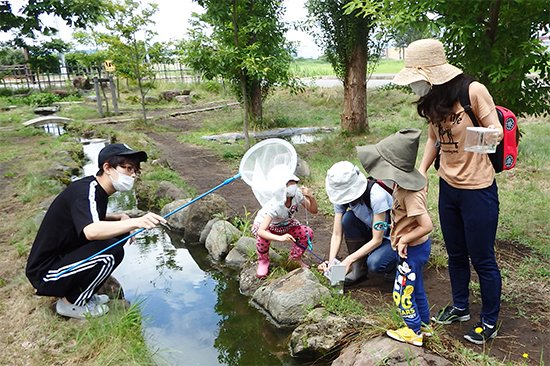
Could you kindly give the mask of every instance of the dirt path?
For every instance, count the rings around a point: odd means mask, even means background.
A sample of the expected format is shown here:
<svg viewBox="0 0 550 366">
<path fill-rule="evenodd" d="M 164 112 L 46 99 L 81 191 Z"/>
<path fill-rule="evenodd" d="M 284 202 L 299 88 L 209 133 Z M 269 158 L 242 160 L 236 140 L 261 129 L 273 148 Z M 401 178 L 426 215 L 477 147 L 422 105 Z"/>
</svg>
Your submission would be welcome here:
<svg viewBox="0 0 550 366">
<path fill-rule="evenodd" d="M 485 353 L 504 361 L 519 361 L 531 365 L 537 365 L 542 361 L 546 364 L 550 364 L 550 336 L 546 330 L 529 322 L 524 314 L 520 316 L 516 307 L 503 301 L 501 315 L 502 325 L 497 339 L 484 347 L 474 345 L 464 340 L 463 336 L 478 319 L 480 309 L 479 296 L 473 296 L 471 308 L 472 320 L 461 324 L 455 324 L 441 328 L 440 332 L 446 332 L 466 346 L 479 353 Z M 199 127 L 202 116 L 193 115 L 159 120 L 156 122 L 173 128 L 173 132 L 152 133 L 148 136 L 154 140 L 164 159 L 192 186 L 200 193 L 207 191 L 235 174 L 212 152 L 205 148 L 178 142 L 176 136 Z M 353 287 L 347 288 L 346 292 L 369 308 L 392 304 L 392 279 L 377 275 L 369 275 L 369 279 Z M 217 191 L 227 200 L 235 215 L 243 216 L 246 210 L 253 213 L 260 208 L 250 189 L 242 180 L 237 180 Z M 425 274 L 425 286 L 433 313 L 450 301 L 450 286 L 447 271 L 428 268 Z M 308 220 L 315 233 L 314 250 L 320 256 L 328 255 L 332 223 L 332 217 L 320 215 L 311 215 Z M 500 256 L 508 256 L 515 251 L 505 243 L 499 243 Z M 545 308 L 533 309 L 538 312 L 545 312 Z M 316 260 L 310 255 L 310 261 L 313 265 Z M 340 255 L 345 257 L 346 253 L 342 249 Z M 528 354 L 528 358 L 523 357 Z"/>
</svg>

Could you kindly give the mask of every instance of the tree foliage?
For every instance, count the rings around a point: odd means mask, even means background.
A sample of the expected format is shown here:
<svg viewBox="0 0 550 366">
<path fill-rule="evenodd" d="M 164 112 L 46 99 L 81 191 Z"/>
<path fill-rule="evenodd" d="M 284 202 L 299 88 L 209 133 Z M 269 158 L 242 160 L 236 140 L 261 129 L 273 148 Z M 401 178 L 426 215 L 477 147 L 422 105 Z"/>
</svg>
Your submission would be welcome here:
<svg viewBox="0 0 550 366">
<path fill-rule="evenodd" d="M 22 50 L 14 49 L 8 46 L 4 46 L 0 48 L 0 65 L 19 65 L 25 63 L 25 59 Z"/>
<path fill-rule="evenodd" d="M 24 2 L 24 5 L 20 9 L 14 8 L 10 0 L 2 0 L 0 3 L 0 31 L 5 32 L 11 32 L 14 38 L 20 39 L 27 38 L 34 38 L 40 34 L 48 36 L 56 34 L 58 30 L 51 26 L 47 26 L 39 19 L 42 14 L 55 15 L 61 18 L 68 26 L 73 27 L 86 28 L 98 23 L 106 14 L 110 14 L 112 10 L 109 0 L 37 0 Z"/>
<path fill-rule="evenodd" d="M 470 1 L 467 12 L 456 11 L 460 5 L 460 0 L 433 3 L 433 11 L 439 16 L 435 19 L 443 30 L 443 40 L 447 46 L 450 62 L 460 66 L 466 72 L 477 78 L 488 87 L 496 103 L 503 105 L 519 114 L 548 114 L 550 99 L 550 50 L 538 39 L 542 32 L 548 33 L 550 24 L 550 8 L 546 0 L 510 0 Z"/>
<path fill-rule="evenodd" d="M 340 79 L 344 79 L 349 67 L 350 57 L 358 42 L 363 43 L 365 50 L 373 49 L 376 47 L 369 47 L 369 41 L 368 34 L 372 29 L 372 21 L 367 17 L 358 17 L 353 14 L 346 14 L 344 7 L 347 1 L 315 0 L 308 0 L 306 3 L 307 10 L 317 28 L 310 25 L 308 29 L 314 35 L 316 44 L 323 50 L 325 55 L 332 66 L 336 74 Z"/>
<path fill-rule="evenodd" d="M 245 108 L 245 134 L 247 134 L 246 126 L 249 118 L 256 123 L 262 123 L 262 101 L 276 85 L 293 85 L 289 70 L 292 48 L 285 38 L 286 27 L 281 20 L 284 10 L 281 0 L 196 0 L 206 10 L 202 15 L 194 14 L 188 40 L 178 44 L 183 63 L 202 73 L 206 79 L 222 78 L 230 82 L 237 97 L 242 100 Z"/>
<path fill-rule="evenodd" d="M 434 1 L 430 0 L 405 0 L 397 1 L 385 0 L 387 9 L 399 15 L 387 19 L 387 24 L 394 29 L 413 28 L 420 29 L 430 23 L 437 28 L 446 47 L 449 61 L 478 79 L 488 87 L 496 103 L 504 105 L 520 115 L 533 114 L 547 114 L 550 101 L 550 51 L 542 43 L 538 37 L 550 31 L 550 9 L 546 0 L 469 0 L 466 8 L 463 0 Z M 362 17 L 369 13 L 368 0 L 351 0 L 347 7 L 358 11 Z"/>
<path fill-rule="evenodd" d="M 149 50 L 153 44 L 152 40 L 156 33 L 150 29 L 154 24 L 152 17 L 158 9 L 157 4 L 142 5 L 140 1 L 126 0 L 115 5 L 114 19 L 104 24 L 109 32 L 101 33 L 94 33 L 94 39 L 99 44 L 107 46 L 107 55 L 114 63 L 117 75 L 125 77 L 137 83 L 139 89 L 144 121 L 147 120 L 145 104 L 145 97 L 154 84 L 155 74 L 149 55 Z"/>
<path fill-rule="evenodd" d="M 67 51 L 70 47 L 70 45 L 60 39 L 52 39 L 52 40 L 43 42 L 37 45 L 29 46 L 27 47 L 28 53 L 28 63 L 33 70 L 40 72 L 59 73 L 60 71 L 59 54 Z"/>
</svg>

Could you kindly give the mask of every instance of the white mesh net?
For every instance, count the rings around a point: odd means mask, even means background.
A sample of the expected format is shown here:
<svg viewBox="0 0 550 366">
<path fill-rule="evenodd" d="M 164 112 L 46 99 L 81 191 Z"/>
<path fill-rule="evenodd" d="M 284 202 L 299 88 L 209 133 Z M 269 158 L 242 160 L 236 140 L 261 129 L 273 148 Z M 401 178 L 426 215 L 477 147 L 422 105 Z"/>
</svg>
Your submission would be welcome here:
<svg viewBox="0 0 550 366">
<path fill-rule="evenodd" d="M 297 161 L 297 155 L 293 146 L 288 142 L 282 139 L 272 138 L 260 142 L 253 146 L 246 152 L 241 161 L 239 171 L 241 177 L 252 189 L 255 196 L 259 203 L 263 206 L 273 197 L 283 200 L 285 196 L 286 179 L 295 172 Z"/>
</svg>

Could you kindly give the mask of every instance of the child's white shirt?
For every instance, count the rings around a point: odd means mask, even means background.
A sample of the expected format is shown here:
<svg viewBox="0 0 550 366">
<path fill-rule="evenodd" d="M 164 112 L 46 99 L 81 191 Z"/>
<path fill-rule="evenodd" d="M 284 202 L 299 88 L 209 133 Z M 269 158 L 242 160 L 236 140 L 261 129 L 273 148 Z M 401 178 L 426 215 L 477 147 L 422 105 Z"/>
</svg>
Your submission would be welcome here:
<svg viewBox="0 0 550 366">
<path fill-rule="evenodd" d="M 255 218 L 253 225 L 261 225 L 265 217 L 268 216 L 272 218 L 271 225 L 282 226 L 286 226 L 294 216 L 299 206 L 304 201 L 304 197 L 299 188 L 292 199 L 290 207 L 286 207 L 284 201 L 282 202 L 274 197 L 267 202 L 258 213 Z"/>
</svg>

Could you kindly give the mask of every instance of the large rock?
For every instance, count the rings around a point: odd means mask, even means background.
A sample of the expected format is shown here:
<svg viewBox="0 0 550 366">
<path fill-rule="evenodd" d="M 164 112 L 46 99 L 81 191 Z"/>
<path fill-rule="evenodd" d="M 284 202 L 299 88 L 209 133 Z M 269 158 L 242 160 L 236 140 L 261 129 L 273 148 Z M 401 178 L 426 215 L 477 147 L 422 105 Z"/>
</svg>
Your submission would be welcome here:
<svg viewBox="0 0 550 366">
<path fill-rule="evenodd" d="M 217 215 L 227 216 L 229 211 L 229 207 L 225 199 L 220 195 L 213 193 L 197 201 L 172 215 L 168 218 L 168 222 L 171 227 L 184 231 L 184 239 L 187 244 L 197 243 L 201 232 L 209 220 L 213 217 Z M 172 202 L 161 209 L 161 216 L 165 215 L 190 201 L 189 199 L 185 199 Z"/>
<path fill-rule="evenodd" d="M 240 293 L 246 296 L 252 296 L 257 289 L 266 284 L 266 279 L 260 279 L 256 277 L 257 261 L 251 262 L 246 262 L 242 267 L 239 278 L 239 287 Z"/>
<path fill-rule="evenodd" d="M 299 326 L 292 333 L 289 346 L 291 356 L 304 359 L 317 360 L 326 357 L 333 357 L 345 344 L 349 343 L 350 337 L 359 332 L 360 329 L 375 325 L 369 319 L 357 316 L 348 316 L 344 317 L 335 315 L 330 313 L 324 308 L 317 308 L 310 312 Z"/>
<path fill-rule="evenodd" d="M 234 247 L 230 251 L 225 259 L 225 263 L 233 267 L 240 267 L 253 256 L 255 257 L 256 249 L 256 239 L 249 237 L 244 237 L 244 236 L 239 239 Z"/>
<path fill-rule="evenodd" d="M 323 286 L 310 270 L 299 268 L 278 279 L 271 282 L 255 291 L 251 301 L 251 303 L 267 313 L 270 318 L 277 326 L 286 327 L 291 327 L 300 323 L 305 316 L 308 308 L 313 308 L 320 304 L 320 300 L 324 297 L 330 296 L 330 292 L 327 287 Z"/>
<path fill-rule="evenodd" d="M 167 181 L 160 182 L 154 196 L 167 198 L 171 200 L 176 200 L 186 198 L 186 194 L 183 190 L 172 183 Z"/>
<path fill-rule="evenodd" d="M 428 353 L 424 348 L 406 344 L 395 341 L 387 337 L 378 337 L 373 339 L 352 343 L 343 350 L 340 355 L 331 365 L 336 366 L 383 365 L 409 366 L 407 365 L 428 366 L 452 366 L 451 362 L 441 357 Z"/>
<path fill-rule="evenodd" d="M 306 161 L 299 157 L 298 156 L 297 163 L 295 173 L 298 177 L 303 178 L 310 177 L 311 173 L 311 171 L 309 165 Z"/>
<path fill-rule="evenodd" d="M 214 218 L 209 220 L 203 229 L 200 234 L 199 241 L 200 244 L 205 244 L 207 238 L 212 228 L 212 227 L 216 222 L 222 220 L 218 218 Z"/>
<path fill-rule="evenodd" d="M 241 270 L 239 278 L 239 286 L 240 292 L 244 295 L 248 296 L 252 296 L 257 289 L 261 286 L 266 284 L 266 279 L 258 279 L 256 276 L 257 265 L 258 265 L 257 259 L 257 255 L 254 256 L 252 261 L 246 260 L 241 266 Z M 270 248 L 269 252 L 270 262 L 271 260 L 270 270 L 273 270 L 274 266 L 274 263 L 281 261 L 283 257 L 271 248 Z M 236 248 L 232 249 L 226 258 L 226 264 L 229 256 L 234 251 L 238 251 L 237 247 L 240 246 L 238 241 Z"/>
<path fill-rule="evenodd" d="M 227 221 L 220 220 L 213 225 L 205 244 L 206 248 L 213 259 L 218 261 L 224 259 L 229 252 L 233 243 L 237 242 L 241 235 L 240 231 Z"/>
</svg>

